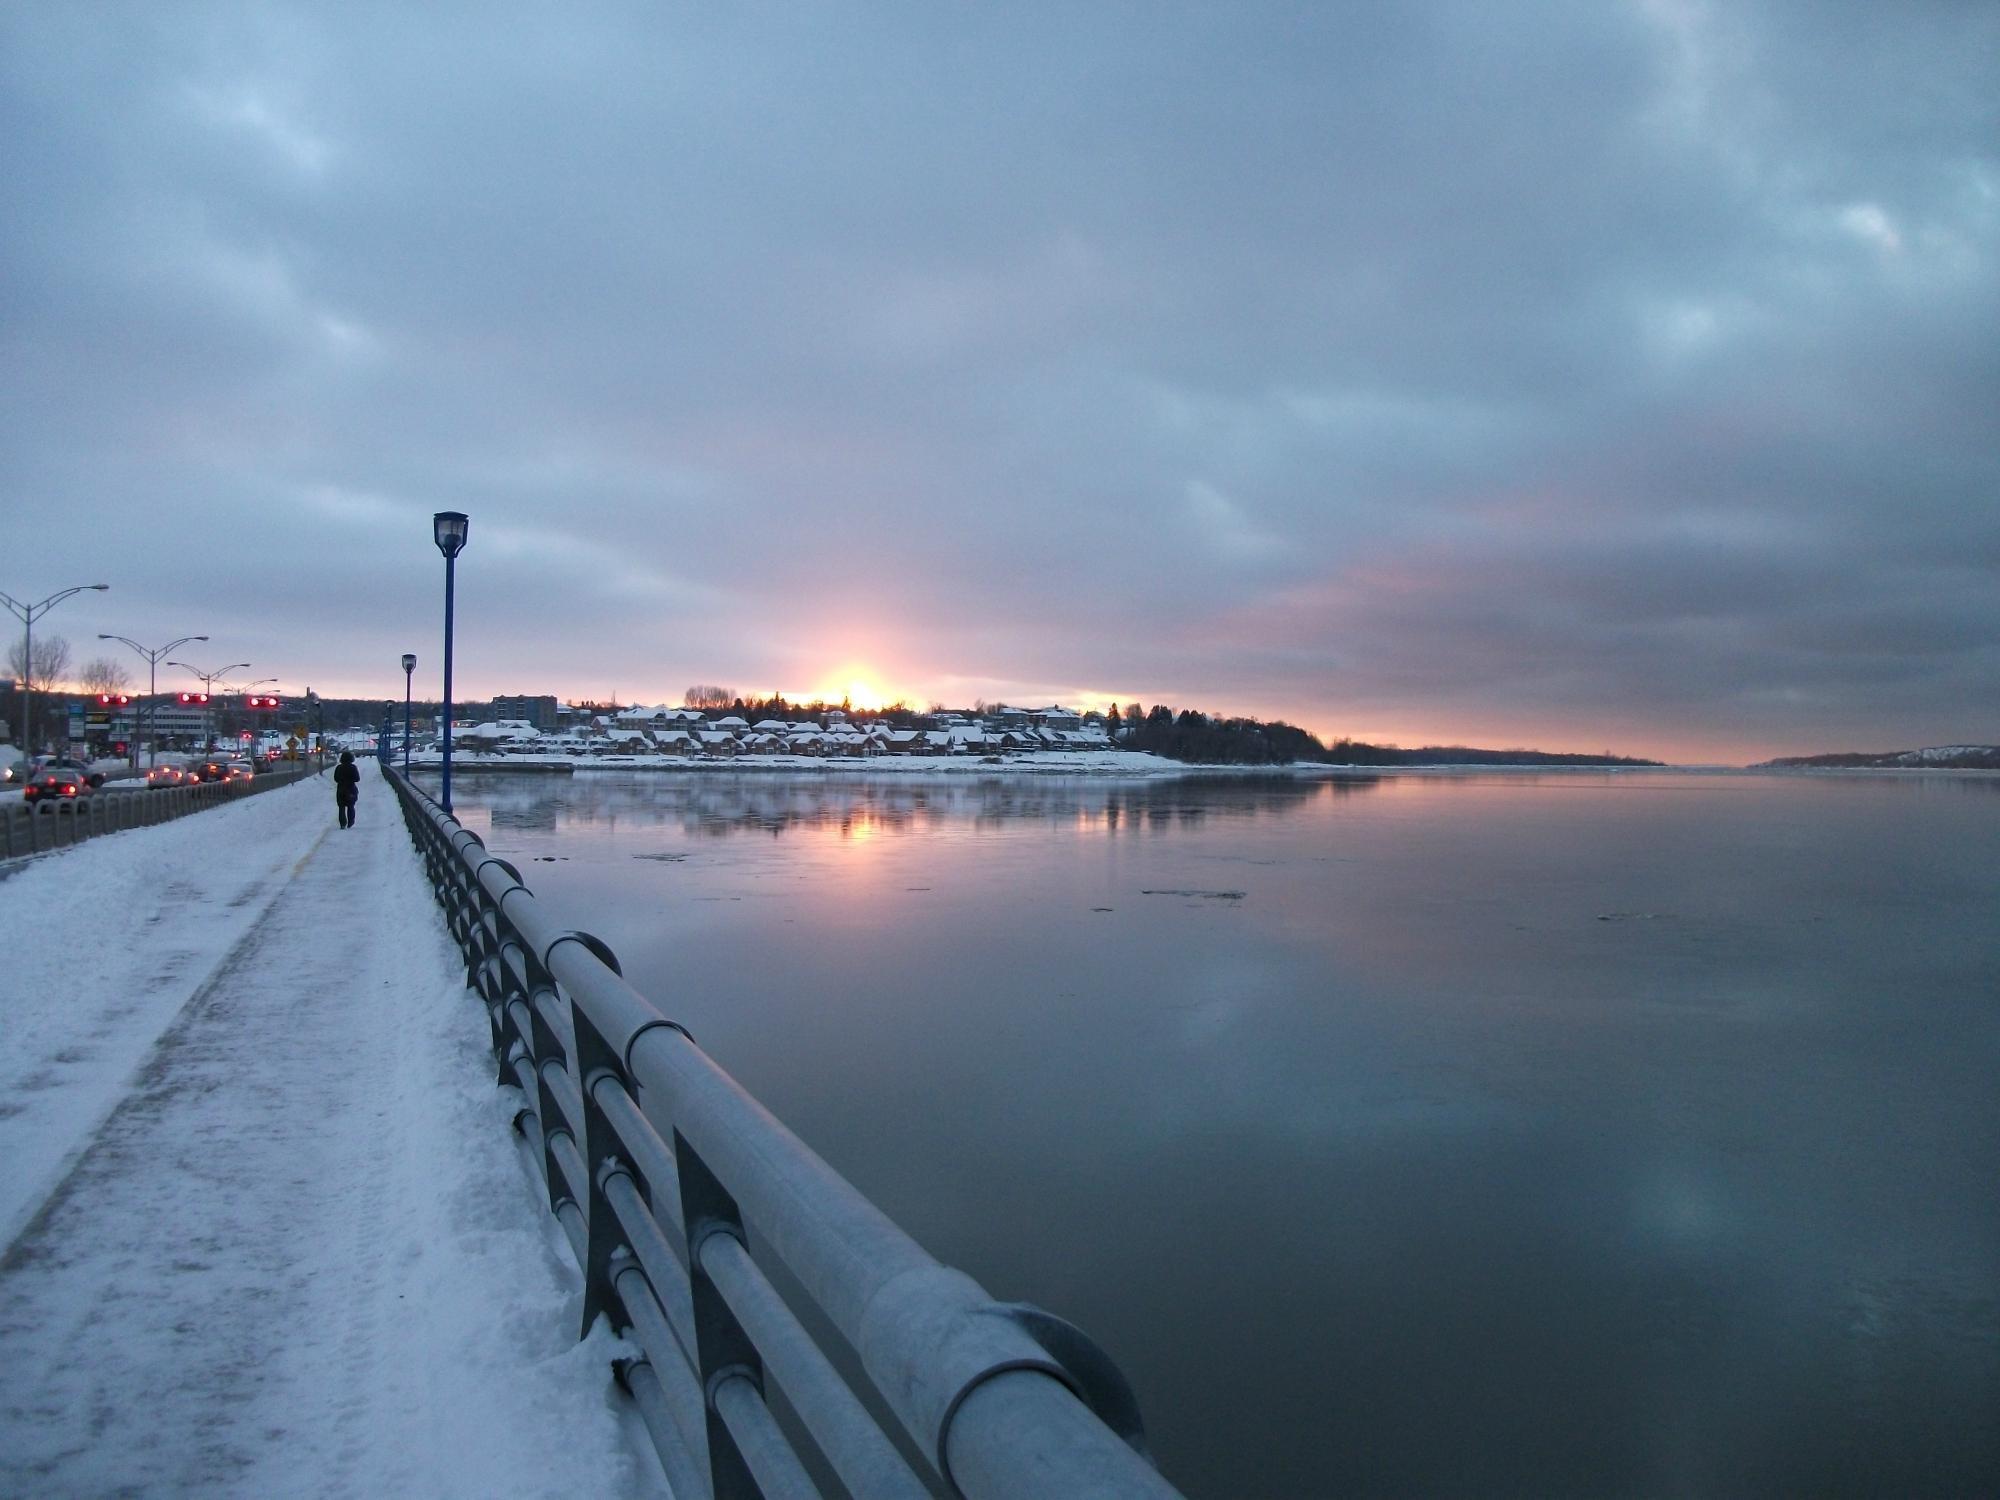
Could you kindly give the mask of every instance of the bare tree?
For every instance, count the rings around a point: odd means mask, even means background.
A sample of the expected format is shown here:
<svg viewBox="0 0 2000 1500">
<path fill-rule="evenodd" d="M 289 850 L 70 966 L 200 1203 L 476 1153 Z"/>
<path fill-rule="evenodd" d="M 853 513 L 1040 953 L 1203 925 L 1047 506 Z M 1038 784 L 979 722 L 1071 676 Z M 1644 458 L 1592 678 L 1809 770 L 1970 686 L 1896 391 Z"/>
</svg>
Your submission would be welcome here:
<svg viewBox="0 0 2000 1500">
<path fill-rule="evenodd" d="M 131 675 L 121 663 L 111 658 L 99 657 L 86 662 L 78 669 L 78 684 L 86 694 L 122 693 L 127 691 L 131 683 Z"/>
<path fill-rule="evenodd" d="M 24 660 L 23 643 L 12 643 L 7 656 L 8 669 L 18 684 L 25 679 L 35 696 L 31 720 L 16 728 L 17 743 L 31 747 L 42 743 L 37 726 L 49 722 L 48 695 L 63 678 L 70 662 L 70 648 L 66 638 L 54 635 L 46 635 L 34 639 L 32 662 Z"/>
<path fill-rule="evenodd" d="M 734 689 L 714 685 L 698 684 L 688 688 L 683 695 L 683 707 L 698 709 L 727 708 L 740 697 Z"/>
<path fill-rule="evenodd" d="M 25 677 L 33 691 L 39 694 L 50 692 L 64 677 L 70 664 L 71 650 L 66 638 L 56 635 L 44 635 L 33 642 L 33 663 L 23 662 L 23 645 L 17 642 L 10 646 L 7 659 L 9 673 L 18 680 Z"/>
</svg>

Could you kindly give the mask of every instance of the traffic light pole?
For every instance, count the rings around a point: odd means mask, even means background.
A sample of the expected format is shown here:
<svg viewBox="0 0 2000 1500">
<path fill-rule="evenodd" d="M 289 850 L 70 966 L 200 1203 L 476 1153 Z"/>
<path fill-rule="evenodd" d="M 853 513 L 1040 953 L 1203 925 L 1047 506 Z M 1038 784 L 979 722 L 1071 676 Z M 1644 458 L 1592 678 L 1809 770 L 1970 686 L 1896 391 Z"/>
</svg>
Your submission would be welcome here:
<svg viewBox="0 0 2000 1500">
<path fill-rule="evenodd" d="M 117 641 L 127 645 L 149 662 L 149 687 L 145 711 L 145 731 L 148 747 L 148 770 L 152 769 L 157 763 L 156 715 L 157 711 L 157 665 L 171 652 L 192 641 L 208 641 L 207 635 L 193 635 L 176 639 L 157 649 L 148 648 L 129 638 L 115 634 L 99 633 L 98 639 Z M 131 759 L 133 769 L 137 770 L 137 748 L 135 743 Z"/>
</svg>

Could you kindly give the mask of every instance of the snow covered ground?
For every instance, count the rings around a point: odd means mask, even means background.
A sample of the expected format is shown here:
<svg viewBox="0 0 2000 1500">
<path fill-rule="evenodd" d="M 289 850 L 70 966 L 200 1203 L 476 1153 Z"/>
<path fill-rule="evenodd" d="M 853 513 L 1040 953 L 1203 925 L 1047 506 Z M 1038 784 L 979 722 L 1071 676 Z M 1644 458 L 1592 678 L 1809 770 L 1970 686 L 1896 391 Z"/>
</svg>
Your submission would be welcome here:
<svg viewBox="0 0 2000 1500">
<path fill-rule="evenodd" d="M 578 1280 L 528 1185 L 485 1054 L 485 1030 L 388 790 L 365 763 L 359 826 L 337 830 L 327 782 L 311 780 L 164 825 L 116 834 L 0 870 L 0 1333 L 0 1495 L 497 1496 L 665 1494 L 649 1445 L 609 1378 L 618 1346 L 603 1329 L 577 1342 Z"/>
</svg>

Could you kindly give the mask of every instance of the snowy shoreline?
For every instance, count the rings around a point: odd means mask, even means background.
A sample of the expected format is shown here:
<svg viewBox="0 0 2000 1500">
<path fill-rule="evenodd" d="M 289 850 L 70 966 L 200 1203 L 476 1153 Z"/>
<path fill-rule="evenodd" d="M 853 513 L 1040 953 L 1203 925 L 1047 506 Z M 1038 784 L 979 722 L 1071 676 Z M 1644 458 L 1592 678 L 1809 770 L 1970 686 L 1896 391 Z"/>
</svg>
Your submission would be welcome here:
<svg viewBox="0 0 2000 1500">
<path fill-rule="evenodd" d="M 970 756 L 880 756 L 861 758 L 771 755 L 707 760 L 645 756 L 554 756 L 453 754 L 454 775 L 489 774 L 583 775 L 616 772 L 696 775 L 786 773 L 818 773 L 829 776 L 939 776 L 1028 777 L 1069 776 L 1156 779 L 1226 775 L 1313 778 L 1414 774 L 1435 775 L 1502 772 L 1623 773 L 1669 770 L 1734 771 L 1742 768 L 1585 765 L 1546 765 L 1505 763 L 1382 766 L 1326 763 L 1206 764 L 1179 762 L 1139 751 L 1111 751 L 1087 754 L 1065 753 L 1013 755 L 999 760 Z M 441 764 L 436 754 L 419 754 L 410 762 L 415 772 L 436 772 Z"/>
</svg>

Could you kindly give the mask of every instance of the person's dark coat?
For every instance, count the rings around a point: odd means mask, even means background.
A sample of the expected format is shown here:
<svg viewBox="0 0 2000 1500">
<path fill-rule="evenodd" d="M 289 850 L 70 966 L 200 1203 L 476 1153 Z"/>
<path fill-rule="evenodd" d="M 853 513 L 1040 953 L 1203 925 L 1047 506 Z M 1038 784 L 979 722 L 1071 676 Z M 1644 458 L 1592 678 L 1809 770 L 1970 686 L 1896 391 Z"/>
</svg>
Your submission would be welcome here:
<svg viewBox="0 0 2000 1500">
<path fill-rule="evenodd" d="M 335 785 L 336 803 L 346 805 L 354 804 L 358 799 L 359 770 L 350 758 L 344 758 L 332 773 Z"/>
</svg>

